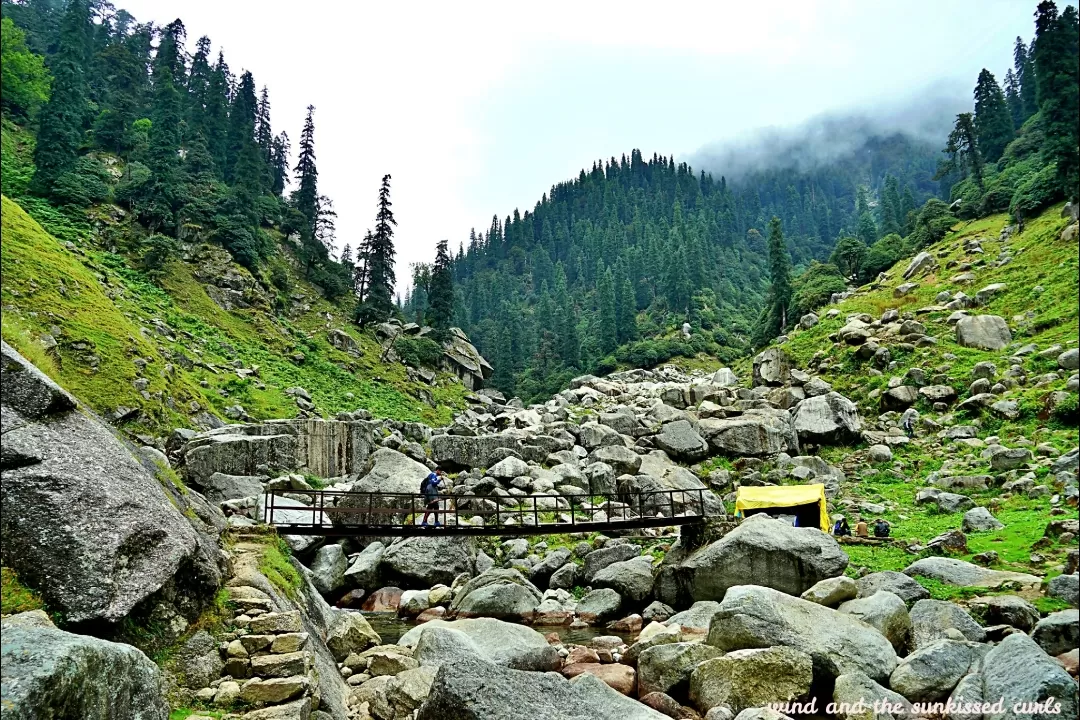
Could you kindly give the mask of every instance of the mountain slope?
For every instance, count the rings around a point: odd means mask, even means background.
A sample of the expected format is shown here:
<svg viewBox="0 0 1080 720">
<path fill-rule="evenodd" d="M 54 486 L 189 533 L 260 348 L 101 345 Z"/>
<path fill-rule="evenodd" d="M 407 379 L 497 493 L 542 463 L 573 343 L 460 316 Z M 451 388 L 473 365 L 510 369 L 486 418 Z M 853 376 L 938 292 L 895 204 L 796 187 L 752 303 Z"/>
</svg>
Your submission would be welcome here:
<svg viewBox="0 0 1080 720">
<path fill-rule="evenodd" d="M 184 247 L 184 260 L 169 262 L 156 283 L 134 267 L 131 258 L 113 245 L 124 237 L 123 219 L 99 209 L 95 229 L 64 243 L 47 232 L 14 201 L 3 197 L 3 337 L 91 407 L 137 433 L 163 434 L 174 428 L 217 423 L 211 417 L 242 416 L 232 406 L 255 418 L 290 417 L 302 412 L 295 397 L 283 392 L 289 387 L 304 387 L 319 414 L 366 408 L 376 415 L 445 425 L 453 407 L 460 405 L 464 389 L 452 376 L 441 376 L 433 387 L 411 378 L 404 364 L 380 362 L 381 347 L 371 334 L 359 332 L 338 309 L 301 278 L 292 263 L 285 265 L 290 291 L 273 298 L 221 248 L 197 243 Z"/>
</svg>

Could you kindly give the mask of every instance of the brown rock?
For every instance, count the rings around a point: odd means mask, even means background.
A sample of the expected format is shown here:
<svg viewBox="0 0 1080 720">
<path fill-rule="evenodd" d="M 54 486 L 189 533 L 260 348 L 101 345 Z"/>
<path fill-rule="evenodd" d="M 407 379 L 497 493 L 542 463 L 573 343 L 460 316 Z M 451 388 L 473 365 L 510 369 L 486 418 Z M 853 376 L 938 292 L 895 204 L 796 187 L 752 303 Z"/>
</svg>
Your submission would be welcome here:
<svg viewBox="0 0 1080 720">
<path fill-rule="evenodd" d="M 564 663 L 570 665 L 584 663 L 591 663 L 596 664 L 600 663 L 600 659 L 596 651 L 590 648 L 583 646 L 575 646 L 570 649 Z"/>
<path fill-rule="evenodd" d="M 1055 658 L 1065 669 L 1072 677 L 1076 678 L 1080 672 L 1080 649 L 1075 648 L 1059 655 Z"/>
<path fill-rule="evenodd" d="M 545 634 L 545 640 L 551 645 L 557 645 L 561 644 L 561 639 L 560 635 L 556 632 L 552 631 Z"/>
<path fill-rule="evenodd" d="M 637 614 L 632 614 L 620 620 L 614 621 L 608 624 L 607 628 L 617 632 L 630 633 L 636 633 L 640 632 L 643 626 L 643 618 Z"/>
<path fill-rule="evenodd" d="M 363 599 L 366 592 L 362 589 L 354 589 L 346 593 L 337 601 L 336 606 L 340 608 L 361 608 L 363 604 Z"/>
<path fill-rule="evenodd" d="M 590 674 L 605 682 L 608 686 L 625 695 L 631 695 L 636 687 L 636 671 L 631 667 L 617 663 L 608 664 L 590 663 L 579 663 L 577 664 L 564 666 L 561 672 L 566 678 L 572 678 L 585 673 Z"/>
<path fill-rule="evenodd" d="M 651 692 L 638 699 L 645 705 L 661 713 L 677 720 L 697 720 L 701 717 L 697 712 L 690 708 L 685 707 L 681 705 L 667 694 L 660 692 Z"/>
<path fill-rule="evenodd" d="M 549 612 L 534 613 L 532 620 L 533 624 L 541 626 L 557 626 L 570 625 L 576 617 L 572 611 L 549 611 Z"/>
<path fill-rule="evenodd" d="M 440 605 L 423 611 L 416 617 L 416 623 L 421 624 L 436 619 L 440 619 L 444 617 L 446 613 L 446 609 Z"/>
<path fill-rule="evenodd" d="M 393 587 L 384 587 L 374 592 L 364 601 L 361 610 L 368 612 L 396 612 L 400 604 L 401 595 L 403 591 L 399 588 Z"/>
</svg>

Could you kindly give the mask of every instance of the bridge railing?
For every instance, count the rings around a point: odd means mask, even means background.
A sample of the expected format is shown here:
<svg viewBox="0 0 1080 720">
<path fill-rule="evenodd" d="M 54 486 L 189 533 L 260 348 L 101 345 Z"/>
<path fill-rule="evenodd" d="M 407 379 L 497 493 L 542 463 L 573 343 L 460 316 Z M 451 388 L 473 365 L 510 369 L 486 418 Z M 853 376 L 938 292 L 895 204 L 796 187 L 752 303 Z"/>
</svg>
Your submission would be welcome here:
<svg viewBox="0 0 1080 720">
<path fill-rule="evenodd" d="M 621 493 L 614 496 L 562 495 L 439 495 L 434 508 L 422 494 L 394 493 L 370 493 L 322 490 L 308 491 L 276 490 L 265 493 L 262 504 L 261 521 L 295 534 L 304 534 L 304 530 L 321 534 L 358 534 L 362 531 L 423 530 L 419 523 L 426 513 L 441 526 L 460 529 L 502 528 L 506 530 L 546 527 L 568 532 L 616 527 L 647 527 L 695 522 L 706 516 L 706 489 Z"/>
</svg>

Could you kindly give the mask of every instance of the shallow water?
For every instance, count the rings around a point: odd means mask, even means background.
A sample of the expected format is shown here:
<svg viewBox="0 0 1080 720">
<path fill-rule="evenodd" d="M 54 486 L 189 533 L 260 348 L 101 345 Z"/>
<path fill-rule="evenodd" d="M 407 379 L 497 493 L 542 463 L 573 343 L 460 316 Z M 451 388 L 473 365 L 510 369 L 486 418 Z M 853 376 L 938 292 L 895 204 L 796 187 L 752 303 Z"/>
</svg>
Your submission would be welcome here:
<svg viewBox="0 0 1080 720">
<path fill-rule="evenodd" d="M 363 612 L 363 614 L 374 630 L 378 632 L 384 644 L 395 644 L 407 631 L 416 626 L 416 622 L 409 619 L 400 618 L 394 613 Z M 578 644 L 588 644 L 594 637 L 615 635 L 630 643 L 636 634 L 618 633 L 602 627 L 577 628 L 573 629 L 566 626 L 530 626 L 542 634 L 553 632 L 558 634 L 563 643 Z"/>
</svg>

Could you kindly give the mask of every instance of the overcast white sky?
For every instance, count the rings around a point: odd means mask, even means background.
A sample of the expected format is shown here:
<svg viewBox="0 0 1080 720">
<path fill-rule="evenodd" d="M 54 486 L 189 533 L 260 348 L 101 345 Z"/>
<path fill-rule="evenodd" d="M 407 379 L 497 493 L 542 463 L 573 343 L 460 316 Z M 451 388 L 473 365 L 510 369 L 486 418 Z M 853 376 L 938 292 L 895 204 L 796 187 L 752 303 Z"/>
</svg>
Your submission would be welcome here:
<svg viewBox="0 0 1080 720">
<path fill-rule="evenodd" d="M 316 105 L 316 148 L 321 190 L 336 202 L 339 244 L 355 242 L 372 223 L 379 179 L 390 172 L 397 220 L 398 278 L 407 282 L 409 262 L 431 259 L 436 241 L 448 237 L 454 249 L 472 227 L 487 228 L 493 215 L 532 208 L 542 193 L 598 158 L 617 156 L 636 147 L 686 159 L 703 145 L 741 136 L 758 127 L 790 127 L 827 111 L 906 106 L 921 89 L 937 82 L 968 98 L 979 70 L 985 65 L 1000 79 L 1010 64 L 1014 36 L 1032 37 L 1035 0 L 910 0 L 900 3 L 853 0 L 662 2 L 476 2 L 436 3 L 311 0 L 113 0 L 140 20 L 163 24 L 179 16 L 188 28 L 190 47 L 204 33 L 220 48 L 233 72 L 251 69 L 258 86 L 269 86 L 274 130 L 285 129 L 296 145 L 307 104 Z"/>
</svg>

